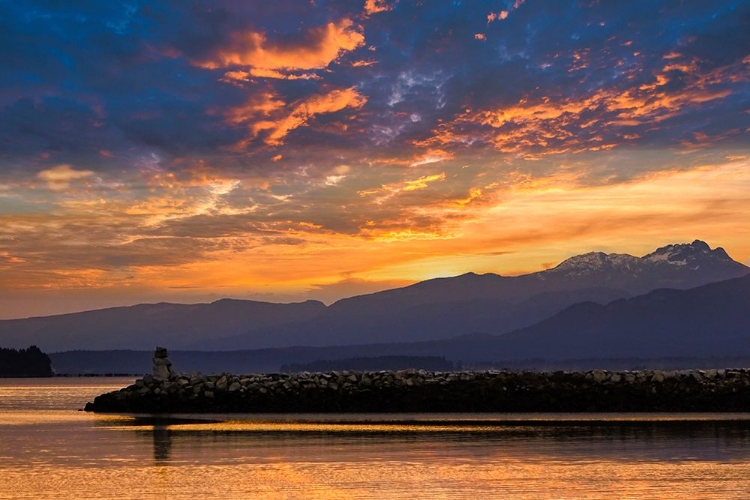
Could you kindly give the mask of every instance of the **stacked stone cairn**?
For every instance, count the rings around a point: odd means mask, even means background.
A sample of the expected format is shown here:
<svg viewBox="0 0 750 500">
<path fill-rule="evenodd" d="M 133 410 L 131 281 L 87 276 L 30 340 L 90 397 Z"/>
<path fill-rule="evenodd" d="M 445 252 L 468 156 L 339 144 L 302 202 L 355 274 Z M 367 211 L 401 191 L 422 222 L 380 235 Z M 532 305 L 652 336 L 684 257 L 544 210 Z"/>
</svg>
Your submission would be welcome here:
<svg viewBox="0 0 750 500">
<path fill-rule="evenodd" d="M 163 347 L 156 347 L 152 360 L 153 364 L 153 377 L 155 381 L 162 382 L 167 381 L 173 378 L 175 374 L 172 370 L 172 364 L 168 358 L 168 350 Z"/>
<path fill-rule="evenodd" d="M 346 371 L 232 375 L 179 374 L 173 371 L 165 348 L 157 348 L 153 358 L 154 371 L 121 390 L 99 396 L 85 407 L 86 411 L 128 413 L 177 413 L 358 412 L 611 412 L 750 411 L 750 370 L 738 369 L 662 371 L 658 370 L 616 371 L 594 370 L 590 371 L 522 372 L 499 370 L 440 372 L 412 370 L 365 372 Z"/>
</svg>

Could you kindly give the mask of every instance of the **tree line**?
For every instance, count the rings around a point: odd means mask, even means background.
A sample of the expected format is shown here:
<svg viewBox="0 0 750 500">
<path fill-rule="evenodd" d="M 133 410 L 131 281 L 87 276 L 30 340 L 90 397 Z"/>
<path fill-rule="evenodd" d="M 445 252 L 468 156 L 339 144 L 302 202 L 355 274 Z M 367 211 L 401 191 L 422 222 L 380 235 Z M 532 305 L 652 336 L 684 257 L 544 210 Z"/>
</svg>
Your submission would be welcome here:
<svg viewBox="0 0 750 500">
<path fill-rule="evenodd" d="M 33 345 L 26 349 L 20 349 L 0 348 L 0 377 L 52 377 L 53 373 L 49 356 L 43 352 L 36 346 Z"/>
</svg>

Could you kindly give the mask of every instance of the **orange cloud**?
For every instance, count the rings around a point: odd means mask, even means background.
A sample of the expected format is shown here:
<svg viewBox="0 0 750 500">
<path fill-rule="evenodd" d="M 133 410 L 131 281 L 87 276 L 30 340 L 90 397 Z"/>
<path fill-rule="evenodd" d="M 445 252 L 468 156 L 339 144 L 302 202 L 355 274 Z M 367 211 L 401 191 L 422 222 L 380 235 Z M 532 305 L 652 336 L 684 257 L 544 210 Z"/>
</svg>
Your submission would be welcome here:
<svg viewBox="0 0 750 500">
<path fill-rule="evenodd" d="M 457 206 L 464 207 L 472 203 L 474 200 L 479 199 L 483 196 L 483 192 L 481 188 L 474 187 L 470 188 L 468 197 L 454 201 Z"/>
<path fill-rule="evenodd" d="M 5 251 L 0 251 L 0 263 L 4 262 L 7 263 L 24 263 L 26 259 L 19 258 L 12 255 L 9 252 Z"/>
<path fill-rule="evenodd" d="M 254 78 L 269 78 L 293 80 L 316 80 L 320 79 L 320 76 L 314 73 L 288 74 L 280 72 L 282 71 L 264 68 L 252 68 L 246 71 L 230 71 L 225 73 L 223 81 L 230 83 L 234 81 L 250 81 Z"/>
<path fill-rule="evenodd" d="M 496 13 L 492 12 L 487 15 L 487 24 L 488 24 L 497 20 L 504 20 L 508 18 L 510 12 L 519 8 L 526 0 L 516 0 L 509 10 L 502 10 Z"/>
<path fill-rule="evenodd" d="M 345 18 L 337 22 L 331 22 L 323 26 L 310 29 L 301 42 L 289 43 L 280 43 L 269 40 L 265 33 L 250 31 L 235 34 L 229 46 L 221 48 L 207 60 L 196 62 L 199 66 L 210 69 L 237 67 L 249 67 L 249 70 L 226 72 L 225 77 L 230 78 L 245 79 L 251 76 L 270 78 L 312 78 L 310 74 L 296 75 L 295 72 L 312 70 L 324 68 L 339 58 L 341 54 L 355 49 L 365 44 L 365 39 L 360 26 L 355 26 L 351 20 Z"/>
<path fill-rule="evenodd" d="M 405 186 L 403 187 L 403 191 L 411 191 L 423 189 L 427 187 L 429 183 L 436 181 L 444 181 L 446 177 L 445 173 L 435 174 L 436 175 L 423 176 L 415 180 L 407 181 L 405 182 Z"/>
<path fill-rule="evenodd" d="M 385 184 L 375 189 L 363 190 L 358 192 L 360 197 L 367 197 L 373 195 L 377 195 L 374 199 L 375 204 L 381 204 L 400 193 L 421 190 L 427 188 L 431 182 L 444 181 L 446 178 L 446 173 L 442 172 L 437 174 L 422 176 L 416 179 L 402 181 L 393 183 Z"/>
<path fill-rule="evenodd" d="M 452 153 L 439 149 L 430 149 L 425 153 L 419 155 L 408 161 L 408 165 L 411 167 L 417 167 L 447 160 L 454 158 Z"/>
<path fill-rule="evenodd" d="M 369 16 L 376 13 L 388 11 L 393 10 L 394 5 L 388 4 L 387 0 L 366 0 L 364 7 L 365 15 Z"/>
<path fill-rule="evenodd" d="M 66 164 L 64 164 L 39 172 L 36 177 L 47 183 L 47 186 L 54 191 L 60 191 L 69 187 L 72 182 L 78 181 L 93 176 L 94 172 L 86 170 L 75 170 Z"/>
<path fill-rule="evenodd" d="M 313 96 L 295 103 L 290 111 L 285 108 L 281 113 L 273 113 L 274 108 L 268 114 L 274 114 L 274 119 L 256 121 L 249 125 L 254 137 L 265 131 L 269 132 L 264 141 L 270 145 L 281 145 L 289 132 L 306 124 L 318 114 L 333 113 L 348 108 L 361 108 L 368 100 L 353 87 L 348 89 L 334 90 L 325 94 Z M 246 116 L 240 111 L 235 111 L 234 116 L 238 113 L 242 116 Z M 250 113 L 255 112 L 251 104 Z"/>
<path fill-rule="evenodd" d="M 309 200 L 321 201 L 320 191 L 344 176 L 355 185 L 373 182 L 371 170 L 340 166 L 325 172 L 318 183 L 303 178 L 289 202 L 279 200 L 254 177 L 224 178 L 207 175 L 184 177 L 167 172 L 141 192 L 110 191 L 97 182 L 90 193 L 63 193 L 62 198 L 81 201 L 77 207 L 67 203 L 56 215 L 0 214 L 0 286 L 31 289 L 87 287 L 97 291 L 121 285 L 126 278 L 135 285 L 162 289 L 175 286 L 200 286 L 202 291 L 225 294 L 265 291 L 300 293 L 316 283 L 337 281 L 344 270 L 351 279 L 380 280 L 397 277 L 413 280 L 470 271 L 511 273 L 538 269 L 545 262 L 558 262 L 566 256 L 594 249 L 642 254 L 661 244 L 698 237 L 725 246 L 735 259 L 750 256 L 747 210 L 750 176 L 747 154 L 738 152 L 721 164 L 646 174 L 627 182 L 586 185 L 583 169 L 486 172 L 477 165 L 477 176 L 467 174 L 471 169 L 432 171 L 396 180 L 370 192 L 333 200 L 329 205 L 313 207 Z M 352 226 L 344 230 L 331 224 L 330 215 L 343 213 Z M 230 202 L 239 194 L 250 202 L 238 207 Z M 392 175 L 411 174 L 412 170 L 387 169 Z M 57 197 L 57 193 L 39 193 L 46 199 Z M 660 161 L 647 152 L 643 154 L 653 163 Z M 82 247 L 87 249 L 86 259 L 80 259 Z M 100 197 L 106 197 L 106 204 L 96 205 Z M 632 234 L 642 237 L 635 244 Z"/>
<path fill-rule="evenodd" d="M 488 24 L 495 21 L 496 20 L 504 20 L 508 18 L 509 12 L 506 10 L 502 10 L 496 13 L 492 12 L 487 15 L 487 22 Z"/>
<path fill-rule="evenodd" d="M 612 149 L 625 140 L 631 140 L 635 137 L 630 130 L 606 139 L 601 132 L 617 127 L 656 124 L 678 115 L 683 109 L 725 98 L 733 92 L 725 86 L 727 82 L 736 83 L 750 79 L 747 72 L 739 65 L 723 67 L 699 76 L 697 63 L 679 64 L 671 61 L 654 78 L 652 83 L 620 91 L 600 89 L 586 96 L 557 99 L 550 97 L 543 97 L 534 101 L 524 98 L 514 105 L 496 109 L 476 110 L 468 109 L 454 121 L 437 127 L 431 138 L 418 144 L 426 147 L 456 143 L 471 143 L 477 140 L 491 142 L 499 151 L 517 154 L 527 159 L 538 159 L 544 155 Z M 666 85 L 670 80 L 668 72 L 678 71 L 690 76 L 692 81 L 679 90 L 668 90 Z M 585 54 L 576 53 L 574 59 L 575 68 L 586 64 Z M 483 127 L 473 134 L 469 132 L 471 124 Z"/>
<path fill-rule="evenodd" d="M 710 135 L 702 132 L 693 132 L 693 140 L 686 140 L 681 142 L 685 152 L 709 148 L 718 142 L 727 138 L 741 133 L 740 129 L 736 128 L 727 131 L 721 134 Z"/>
<path fill-rule="evenodd" d="M 253 95 L 244 105 L 229 109 L 225 114 L 227 121 L 232 124 L 238 124 L 247 122 L 255 119 L 260 116 L 269 116 L 276 111 L 284 108 L 285 102 L 279 98 L 277 94 L 269 91 Z"/>
</svg>

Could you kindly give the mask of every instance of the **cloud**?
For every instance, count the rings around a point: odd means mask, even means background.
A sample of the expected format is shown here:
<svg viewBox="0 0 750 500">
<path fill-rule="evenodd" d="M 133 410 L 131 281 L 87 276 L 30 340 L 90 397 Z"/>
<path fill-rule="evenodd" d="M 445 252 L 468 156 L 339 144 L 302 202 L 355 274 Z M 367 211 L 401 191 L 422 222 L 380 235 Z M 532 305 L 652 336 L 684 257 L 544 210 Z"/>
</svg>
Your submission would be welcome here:
<svg viewBox="0 0 750 500">
<path fill-rule="evenodd" d="M 290 79 L 299 78 L 317 78 L 312 74 L 296 74 L 294 72 L 324 69 L 339 58 L 343 53 L 352 51 L 365 44 L 365 39 L 360 27 L 354 25 L 352 20 L 344 18 L 336 22 L 330 22 L 322 26 L 309 29 L 301 40 L 283 41 L 269 40 L 268 35 L 262 32 L 248 31 L 233 34 L 228 45 L 220 48 L 207 59 L 196 62 L 199 66 L 210 69 L 227 68 L 250 68 L 244 71 L 240 70 L 230 71 L 225 74 L 226 78 L 243 79 L 254 77 Z"/>
<path fill-rule="evenodd" d="M 402 181 L 397 183 L 385 184 L 375 189 L 367 190 L 363 190 L 358 193 L 359 195 L 364 197 L 376 194 L 385 193 L 389 199 L 392 195 L 402 192 L 414 191 L 427 188 L 430 183 L 437 181 L 444 181 L 446 178 L 445 172 L 442 172 L 438 174 L 422 176 L 416 179 Z M 385 198 L 380 198 L 378 204 L 385 200 Z"/>
<path fill-rule="evenodd" d="M 231 108 L 223 113 L 230 124 L 242 124 L 252 120 L 258 117 L 265 117 L 270 116 L 275 112 L 283 109 L 286 104 L 274 91 L 267 91 L 254 94 L 243 105 Z"/>
<path fill-rule="evenodd" d="M 10 264 L 16 264 L 25 262 L 25 259 L 15 257 L 8 252 L 6 251 L 0 251 L 0 262 L 2 262 Z"/>
<path fill-rule="evenodd" d="M 267 145 L 276 146 L 283 144 L 286 137 L 293 130 L 306 125 L 318 115 L 335 113 L 347 109 L 360 109 L 368 100 L 353 87 L 352 88 L 332 90 L 324 94 L 314 95 L 286 106 L 271 94 L 267 94 L 259 100 L 253 100 L 245 106 L 231 110 L 227 114 L 229 120 L 233 123 L 247 123 L 253 138 L 263 134 L 263 140 Z M 268 117 L 267 119 L 253 119 L 257 116 Z M 241 147 L 246 144 L 242 142 Z"/>
<path fill-rule="evenodd" d="M 36 177 L 45 182 L 49 188 L 54 191 L 61 191 L 67 189 L 71 184 L 93 176 L 95 172 L 84 170 L 76 170 L 64 164 L 39 172 Z"/>
<path fill-rule="evenodd" d="M 700 73 L 695 64 L 685 65 L 668 63 L 650 81 L 621 90 L 601 88 L 583 96 L 544 96 L 537 98 L 523 98 L 515 104 L 494 109 L 474 110 L 469 108 L 452 122 L 441 125 L 430 140 L 421 142 L 427 146 L 452 144 L 478 140 L 490 143 L 499 151 L 518 155 L 528 159 L 536 159 L 545 155 L 605 150 L 641 139 L 644 126 L 652 134 L 660 129 L 663 123 L 702 108 L 711 107 L 736 92 L 741 92 L 741 86 L 733 88 L 726 84 L 750 81 L 750 74 L 741 63 Z M 679 89 L 670 88 L 677 78 L 681 81 Z"/>
<path fill-rule="evenodd" d="M 378 62 L 375 60 L 358 60 L 352 62 L 352 67 L 366 67 L 375 65 Z"/>
<path fill-rule="evenodd" d="M 233 81 L 239 81 L 250 82 L 257 78 L 268 78 L 292 80 L 314 80 L 322 78 L 314 73 L 302 73 L 298 74 L 284 73 L 278 70 L 265 68 L 251 68 L 246 71 L 239 70 L 226 72 L 222 81 L 226 81 L 229 83 L 233 83 Z"/>
<path fill-rule="evenodd" d="M 506 20 L 511 12 L 517 9 L 525 3 L 525 0 L 515 0 L 507 9 L 496 12 L 491 12 L 486 16 L 487 20 L 487 24 L 497 20 Z"/>
<path fill-rule="evenodd" d="M 367 16 L 378 13 L 393 10 L 394 6 L 393 4 L 389 4 L 387 0 L 365 0 L 364 11 Z"/>
<path fill-rule="evenodd" d="M 445 173 L 441 173 L 433 175 L 423 176 L 417 179 L 405 182 L 405 186 L 403 187 L 403 191 L 413 191 L 427 188 L 429 183 L 437 181 L 444 181 L 446 177 Z"/>
</svg>

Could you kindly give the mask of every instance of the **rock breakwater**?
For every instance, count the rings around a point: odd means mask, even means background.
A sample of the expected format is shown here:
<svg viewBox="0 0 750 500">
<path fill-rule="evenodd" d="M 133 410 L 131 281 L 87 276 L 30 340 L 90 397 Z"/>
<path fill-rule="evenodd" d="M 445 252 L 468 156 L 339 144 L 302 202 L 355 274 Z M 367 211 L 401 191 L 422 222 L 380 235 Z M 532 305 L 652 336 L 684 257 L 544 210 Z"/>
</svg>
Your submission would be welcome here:
<svg viewBox="0 0 750 500">
<path fill-rule="evenodd" d="M 447 372 L 412 370 L 365 372 L 337 371 L 324 373 L 188 375 L 171 372 L 167 378 L 147 375 L 121 390 L 101 395 L 86 405 L 86 411 L 128 413 L 160 413 L 375 412 L 669 412 L 750 411 L 750 370 L 742 369 L 662 371 L 657 370 L 564 372 L 518 372 L 498 370 Z"/>
</svg>

